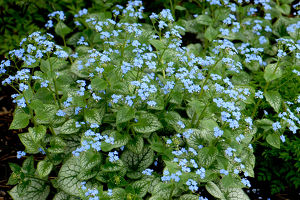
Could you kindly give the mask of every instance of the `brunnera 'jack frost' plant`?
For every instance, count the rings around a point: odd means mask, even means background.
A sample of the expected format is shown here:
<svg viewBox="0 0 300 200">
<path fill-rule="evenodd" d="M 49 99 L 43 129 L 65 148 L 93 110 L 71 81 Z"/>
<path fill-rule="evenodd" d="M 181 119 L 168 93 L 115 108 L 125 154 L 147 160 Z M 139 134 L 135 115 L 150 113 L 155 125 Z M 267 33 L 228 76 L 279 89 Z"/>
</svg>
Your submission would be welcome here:
<svg viewBox="0 0 300 200">
<path fill-rule="evenodd" d="M 200 57 L 192 46 L 182 47 L 182 35 L 187 30 L 175 22 L 170 10 L 164 9 L 158 14 L 153 13 L 150 17 L 153 25 L 138 23 L 143 16 L 142 1 L 129 1 L 127 7 L 117 5 L 111 13 L 89 14 L 85 8 L 74 16 L 76 26 L 79 31 L 66 40 L 66 36 L 73 31 L 64 23 L 65 17 L 61 10 L 50 14 L 46 27 L 55 31 L 64 41 L 64 47 L 54 44 L 54 36 L 48 33 L 34 32 L 21 42 L 20 48 L 10 52 L 10 58 L 1 62 L 1 73 L 5 75 L 5 68 L 12 66 L 20 67 L 15 75 L 8 75 L 1 83 L 14 87 L 17 93 L 12 96 L 17 106 L 10 129 L 20 129 L 28 127 L 28 132 L 19 134 L 20 139 L 26 150 L 18 152 L 17 158 L 31 154 L 42 154 L 44 159 L 34 160 L 34 156 L 28 156 L 22 166 L 11 163 L 12 174 L 8 184 L 16 185 L 9 193 L 15 199 L 46 199 L 51 188 L 57 190 L 54 200 L 69 199 L 152 199 L 208 199 L 200 195 L 200 189 L 204 187 L 213 196 L 218 199 L 248 199 L 242 188 L 252 186 L 246 177 L 254 177 L 253 169 L 255 162 L 252 145 L 253 141 L 264 136 L 270 145 L 278 148 L 285 139 L 283 133 L 286 126 L 293 133 L 297 133 L 299 122 L 299 96 L 285 103 L 278 91 L 267 89 L 272 85 L 273 81 L 282 78 L 285 60 L 293 63 L 285 66 L 298 77 L 299 48 L 294 31 L 299 32 L 299 24 L 290 25 L 287 30 L 292 36 L 278 39 L 278 49 L 274 59 L 263 60 L 264 47 L 252 47 L 250 43 L 234 44 L 226 36 L 239 31 L 241 25 L 237 21 L 234 7 L 242 8 L 240 0 L 237 4 L 230 4 L 226 1 L 222 2 L 228 11 L 234 13 L 221 20 L 233 30 L 222 28 L 218 34 L 210 23 L 204 35 L 209 45 Z M 245 71 L 245 67 L 252 71 L 262 68 L 265 85 L 256 88 L 247 83 L 250 77 Z M 267 102 L 278 115 L 276 123 L 267 117 L 255 120 L 256 113 L 263 102 Z M 253 34 L 258 36 L 261 44 L 269 41 L 263 36 L 259 36 L 262 22 L 254 21 Z M 222 5 L 219 1 L 209 1 L 205 3 L 218 7 Z M 250 8 L 247 15 L 253 15 L 254 10 Z M 247 31 L 247 26 L 251 20 L 241 27 Z M 201 15 L 196 18 L 206 18 L 210 15 Z M 267 0 L 263 5 L 268 10 Z"/>
</svg>

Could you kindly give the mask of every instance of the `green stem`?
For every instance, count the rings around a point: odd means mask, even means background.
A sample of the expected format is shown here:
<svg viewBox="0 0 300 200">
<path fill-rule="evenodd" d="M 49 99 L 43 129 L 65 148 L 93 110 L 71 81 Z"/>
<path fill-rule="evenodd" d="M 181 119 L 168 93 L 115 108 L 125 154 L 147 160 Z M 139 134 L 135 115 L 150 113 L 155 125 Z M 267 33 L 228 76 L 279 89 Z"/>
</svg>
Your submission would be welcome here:
<svg viewBox="0 0 300 200">
<path fill-rule="evenodd" d="M 172 195 L 175 188 L 175 185 L 176 184 L 172 183 L 172 188 L 169 196 L 169 200 L 172 200 Z"/>
<path fill-rule="evenodd" d="M 172 0 L 170 0 L 170 4 L 172 12 L 172 14 L 174 18 L 175 21 L 175 11 Z"/>
<path fill-rule="evenodd" d="M 203 109 L 198 119 L 196 125 L 196 129 L 198 127 L 200 123 L 200 119 L 201 119 L 205 111 L 208 106 L 209 103 L 207 103 Z M 210 102 L 210 101 L 209 100 L 209 102 Z"/>
<path fill-rule="evenodd" d="M 258 99 L 260 100 L 255 104 L 254 109 L 251 115 L 252 120 L 253 119 L 261 102 L 262 102 L 262 99 Z M 266 93 L 268 88 L 270 84 L 270 82 L 267 82 L 267 83 L 264 88 L 264 94 Z M 279 66 L 279 64 L 280 58 L 277 62 L 277 64 L 275 68 L 275 69 L 272 74 L 274 74 L 278 68 Z"/>
<path fill-rule="evenodd" d="M 207 75 L 202 85 L 201 90 L 199 97 L 199 99 L 200 99 L 204 91 L 203 87 L 204 87 L 208 80 L 211 72 L 216 66 L 221 59 L 219 59 L 213 66 L 211 69 L 212 70 L 209 70 Z"/>
<path fill-rule="evenodd" d="M 50 60 L 48 56 L 48 59 L 50 67 L 51 75 L 54 75 L 52 79 L 54 85 L 55 93 L 55 100 L 57 100 L 58 105 L 61 110 L 61 105 L 60 101 L 57 87 L 55 74 L 53 74 L 54 72 L 53 73 L 53 68 Z"/>
</svg>

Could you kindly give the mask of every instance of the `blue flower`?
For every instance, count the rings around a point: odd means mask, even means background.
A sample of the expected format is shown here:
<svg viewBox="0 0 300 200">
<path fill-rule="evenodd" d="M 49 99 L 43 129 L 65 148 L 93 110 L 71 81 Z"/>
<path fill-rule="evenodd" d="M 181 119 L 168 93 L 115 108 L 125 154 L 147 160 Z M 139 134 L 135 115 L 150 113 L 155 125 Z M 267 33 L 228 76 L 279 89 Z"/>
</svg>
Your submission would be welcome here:
<svg viewBox="0 0 300 200">
<path fill-rule="evenodd" d="M 199 200 L 209 200 L 205 197 L 203 197 L 201 196 L 200 195 Z"/>
<path fill-rule="evenodd" d="M 258 98 L 263 99 L 263 92 L 259 90 L 255 93 L 255 97 Z"/>
<path fill-rule="evenodd" d="M 107 192 L 108 196 L 112 196 L 112 189 L 108 189 L 108 194 Z"/>
<path fill-rule="evenodd" d="M 155 170 L 151 169 L 146 169 L 142 172 L 144 175 L 148 175 L 149 176 L 153 174 L 151 173 Z"/>
<path fill-rule="evenodd" d="M 221 137 L 223 134 L 225 132 L 217 127 L 214 127 L 214 136 L 217 137 Z"/>
<path fill-rule="evenodd" d="M 27 152 L 22 151 L 17 151 L 17 159 L 19 159 L 27 154 L 25 153 Z"/>
<path fill-rule="evenodd" d="M 108 153 L 109 159 L 110 162 L 114 162 L 118 160 L 119 160 L 118 153 L 117 151 L 113 151 L 115 152 L 110 152 Z"/>
<path fill-rule="evenodd" d="M 246 186 L 249 187 L 251 187 L 251 185 L 249 181 L 250 180 L 245 179 L 247 178 L 242 178 L 241 182 Z"/>
<path fill-rule="evenodd" d="M 262 35 L 259 39 L 260 44 L 263 44 L 267 42 L 267 39 L 263 36 Z"/>
<path fill-rule="evenodd" d="M 281 135 L 280 138 L 283 143 L 285 142 L 285 136 L 283 135 Z"/>
<path fill-rule="evenodd" d="M 196 174 L 201 176 L 199 177 L 202 179 L 206 178 L 205 177 L 205 170 L 206 172 L 205 168 L 201 167 L 200 169 L 197 169 Z"/>
<path fill-rule="evenodd" d="M 182 121 L 178 121 L 177 123 L 183 130 L 185 127 L 185 125 Z"/>
<path fill-rule="evenodd" d="M 220 172 L 221 174 L 228 175 L 229 173 L 227 170 L 223 169 L 221 169 Z"/>
<path fill-rule="evenodd" d="M 225 150 L 225 154 L 229 156 L 232 156 L 234 154 L 231 152 L 236 152 L 236 150 L 230 147 L 229 147 Z"/>
<path fill-rule="evenodd" d="M 26 102 L 24 97 L 20 98 L 22 99 L 16 100 L 17 105 L 20 107 L 25 108 L 26 106 Z"/>
<path fill-rule="evenodd" d="M 276 131 L 281 128 L 281 126 L 280 122 L 276 121 L 278 122 L 273 123 L 272 126 L 274 131 Z"/>
<path fill-rule="evenodd" d="M 66 114 L 63 110 L 57 110 L 59 111 L 55 114 L 58 116 L 64 117 Z"/>
<path fill-rule="evenodd" d="M 277 55 L 279 57 L 283 57 L 287 55 L 286 52 L 282 51 L 284 50 L 279 49 Z"/>
<path fill-rule="evenodd" d="M 186 185 L 188 185 L 190 190 L 193 192 L 197 191 L 198 189 L 197 182 L 192 179 L 188 179 L 188 182 L 187 180 Z"/>
</svg>

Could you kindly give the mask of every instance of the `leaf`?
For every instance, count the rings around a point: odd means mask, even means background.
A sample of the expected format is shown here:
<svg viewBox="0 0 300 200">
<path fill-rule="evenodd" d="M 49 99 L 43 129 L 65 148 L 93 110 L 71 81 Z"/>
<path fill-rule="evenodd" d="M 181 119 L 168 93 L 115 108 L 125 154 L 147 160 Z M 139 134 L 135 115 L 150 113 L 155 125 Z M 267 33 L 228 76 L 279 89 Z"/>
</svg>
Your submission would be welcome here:
<svg viewBox="0 0 300 200">
<path fill-rule="evenodd" d="M 250 200 L 246 193 L 240 188 L 230 188 L 227 190 L 228 194 L 226 199 L 229 200 Z"/>
<path fill-rule="evenodd" d="M 23 134 L 18 134 L 19 137 L 23 145 L 25 146 L 26 150 L 27 153 L 31 153 L 34 154 L 39 152 L 39 146 L 40 148 L 39 144 L 35 143 L 35 142 L 32 138 L 30 134 L 31 133 L 21 133 Z"/>
<path fill-rule="evenodd" d="M 215 160 L 218 153 L 218 149 L 217 148 L 212 146 L 213 147 L 205 147 L 199 150 L 198 151 L 198 158 L 200 166 L 204 166 L 206 168 L 210 166 Z"/>
<path fill-rule="evenodd" d="M 66 153 L 65 150 L 65 149 L 67 145 L 62 138 L 61 138 L 57 136 L 52 136 L 50 140 L 50 147 L 47 148 L 47 151 L 53 153 Z"/>
<path fill-rule="evenodd" d="M 268 143 L 269 144 L 274 147 L 279 149 L 280 147 L 280 136 L 278 134 L 270 133 L 272 134 L 268 134 L 268 137 L 267 135 L 266 140 Z"/>
<path fill-rule="evenodd" d="M 158 196 L 154 199 L 158 200 L 158 199 L 160 200 L 165 199 L 163 200 L 167 199 L 171 199 L 170 198 L 171 191 L 173 194 L 172 189 L 170 184 L 166 184 L 159 182 L 161 183 L 159 183 L 154 187 L 152 195 L 153 194 L 154 196 Z M 152 199 L 151 197 L 150 199 Z"/>
<path fill-rule="evenodd" d="M 151 45 L 153 45 L 156 49 L 157 50 L 163 50 L 165 47 L 165 43 L 163 41 L 157 40 L 151 40 L 149 41 Z"/>
<path fill-rule="evenodd" d="M 255 120 L 255 122 L 257 125 L 257 126 L 262 128 L 266 131 L 270 130 L 272 128 L 272 124 L 274 123 L 272 120 L 264 118 L 264 119 L 259 120 Z"/>
<path fill-rule="evenodd" d="M 62 37 L 64 37 L 72 31 L 68 26 L 61 21 L 60 21 L 56 24 L 55 29 L 55 33 Z"/>
<path fill-rule="evenodd" d="M 126 193 L 124 189 L 122 188 L 114 188 L 112 192 L 112 196 L 109 198 L 112 200 L 122 200 L 126 199 Z"/>
<path fill-rule="evenodd" d="M 18 174 L 21 170 L 21 167 L 17 164 L 13 163 L 9 163 L 10 169 L 14 172 Z"/>
<path fill-rule="evenodd" d="M 93 79 L 92 78 L 91 84 L 94 91 L 98 91 L 105 90 L 107 87 L 107 82 L 104 80 L 98 77 L 97 77 Z"/>
<path fill-rule="evenodd" d="M 178 199 L 181 200 L 199 200 L 199 197 L 197 195 L 189 194 L 185 194 L 183 195 Z"/>
<path fill-rule="evenodd" d="M 57 109 L 58 109 L 56 105 L 48 104 L 42 104 L 40 108 L 35 109 L 36 115 L 34 118 L 37 123 L 42 124 L 47 124 L 51 123 L 51 122 L 56 116 Z"/>
<path fill-rule="evenodd" d="M 85 110 L 84 116 L 86 121 L 88 121 L 90 123 L 95 123 L 99 125 L 100 125 L 105 112 L 105 108 L 103 107 L 99 108 L 101 109 L 95 109 L 97 108 Z"/>
<path fill-rule="evenodd" d="M 58 130 L 59 130 L 59 134 L 73 134 L 78 132 L 79 130 L 79 128 L 76 128 L 76 124 L 75 126 L 76 120 L 74 119 L 69 119 L 71 120 L 67 120 Z"/>
<path fill-rule="evenodd" d="M 200 127 L 206 129 L 211 132 L 213 132 L 215 127 L 219 126 L 218 125 L 216 121 L 211 119 L 207 119 L 209 120 L 201 120 L 200 123 Z M 209 138 L 210 141 L 212 138 Z M 212 134 L 211 135 L 212 137 Z"/>
<path fill-rule="evenodd" d="M 201 114 L 205 106 L 205 105 L 204 103 L 199 101 L 200 100 L 194 99 L 187 104 L 192 108 L 193 112 L 196 112 L 197 114 Z"/>
<path fill-rule="evenodd" d="M 200 15 L 195 19 L 199 24 L 206 25 L 211 25 L 213 21 L 211 17 L 208 15 Z"/>
<path fill-rule="evenodd" d="M 77 176 L 82 170 L 81 166 L 80 159 L 79 157 L 72 157 L 66 161 L 62 166 L 58 174 L 58 177 L 57 182 L 59 186 L 59 188 L 63 190 L 65 192 L 70 195 L 80 196 L 79 188 L 81 187 L 81 180 L 78 179 Z"/>
<path fill-rule="evenodd" d="M 276 6 L 276 7 L 281 13 L 285 15 L 289 15 L 291 10 L 291 6 L 288 4 L 282 4 L 281 6 L 277 5 Z"/>
<path fill-rule="evenodd" d="M 228 189 L 229 188 L 241 188 L 245 186 L 241 183 L 240 178 L 235 177 L 230 174 L 229 175 L 223 176 L 221 180 L 221 184 L 224 188 Z"/>
<path fill-rule="evenodd" d="M 101 165 L 101 168 L 103 172 L 113 172 L 120 171 L 123 167 L 124 169 L 124 165 L 122 161 L 123 160 L 118 159 L 120 160 L 118 160 L 114 162 L 113 163 L 109 161 L 107 162 L 103 165 Z"/>
<path fill-rule="evenodd" d="M 212 132 L 211 132 L 206 129 L 198 130 L 200 129 L 191 129 L 193 132 L 189 135 L 191 136 L 187 138 L 187 142 L 190 147 L 197 149 L 199 145 L 205 145 L 205 143 L 209 143 L 213 138 L 214 137 Z"/>
<path fill-rule="evenodd" d="M 134 118 L 135 114 L 134 109 L 130 107 L 126 106 L 124 106 L 120 108 L 117 113 L 116 118 L 116 123 L 118 124 L 123 123 L 129 121 Z"/>
<path fill-rule="evenodd" d="M 135 194 L 136 194 L 140 197 L 144 197 L 147 193 L 148 192 L 148 188 L 150 187 L 149 181 L 147 181 L 142 179 L 137 181 L 136 181 L 132 184 L 132 188 L 134 189 Z"/>
<path fill-rule="evenodd" d="M 27 114 L 19 112 L 16 112 L 14 115 L 13 120 L 9 128 L 10 129 L 19 129 L 27 127 L 29 123 L 30 116 Z"/>
<path fill-rule="evenodd" d="M 29 183 L 22 193 L 20 194 L 18 193 L 20 185 L 20 184 L 16 186 L 11 190 L 10 189 L 9 193 L 12 197 L 15 200 L 46 200 L 47 197 L 50 191 L 50 186 L 45 183 L 46 182 L 38 179 L 31 178 L 30 180 L 29 178 Z"/>
<path fill-rule="evenodd" d="M 141 172 L 151 165 L 153 162 L 154 157 L 154 153 L 152 149 L 148 147 L 144 147 L 141 153 L 137 154 L 129 150 L 124 151 L 122 155 L 121 154 L 121 159 L 125 165 L 129 170 L 137 172 Z"/>
<path fill-rule="evenodd" d="M 177 10 L 182 11 L 186 10 L 186 8 L 182 6 L 176 5 L 175 8 Z"/>
<path fill-rule="evenodd" d="M 54 200 L 78 200 L 78 198 L 73 196 L 71 196 L 67 194 L 62 191 L 61 191 L 55 195 L 53 199 Z"/>
<path fill-rule="evenodd" d="M 48 176 L 52 170 L 53 166 L 53 164 L 49 161 L 41 160 L 43 161 L 40 161 L 37 165 L 37 171 L 40 177 L 42 178 Z"/>
<path fill-rule="evenodd" d="M 101 163 L 101 154 L 99 152 L 91 151 L 84 151 L 86 152 L 82 152 L 79 158 L 80 162 L 80 167 L 81 165 L 82 170 L 89 170 L 93 168 L 97 165 Z"/>
<path fill-rule="evenodd" d="M 178 123 L 180 121 L 184 121 L 178 113 L 174 111 L 168 111 L 164 113 L 164 117 L 163 119 L 178 132 L 182 131 L 182 129 Z"/>
<path fill-rule="evenodd" d="M 46 133 L 46 127 L 41 125 L 40 126 L 32 128 L 27 129 L 29 130 L 29 133 L 32 139 L 35 143 L 38 143 L 45 137 Z"/>
<path fill-rule="evenodd" d="M 26 173 L 24 174 L 33 175 L 35 173 L 34 160 L 33 156 L 29 156 L 23 163 L 22 166 L 22 172 Z"/>
<path fill-rule="evenodd" d="M 278 113 L 280 109 L 282 100 L 280 93 L 277 91 L 269 91 L 265 93 L 266 100 L 267 100 L 274 110 Z"/>
<path fill-rule="evenodd" d="M 218 33 L 218 31 L 211 26 L 209 26 L 206 30 L 204 34 L 204 37 L 211 42 L 213 40 L 217 37 Z"/>
<path fill-rule="evenodd" d="M 144 141 L 143 137 L 136 136 L 136 137 L 130 139 L 129 142 L 128 142 L 126 147 L 133 152 L 137 154 L 139 154 L 143 149 L 144 145 Z"/>
<path fill-rule="evenodd" d="M 206 190 L 213 196 L 220 199 L 224 199 L 225 198 L 222 192 L 216 184 L 210 181 L 211 182 L 208 182 L 205 186 Z"/>
<path fill-rule="evenodd" d="M 176 104 L 180 105 L 182 101 L 183 97 L 182 87 L 179 85 L 175 85 L 175 86 L 171 92 L 170 95 L 170 102 Z"/>
<path fill-rule="evenodd" d="M 114 144 L 107 143 L 104 141 L 101 142 L 101 150 L 105 152 L 111 151 L 112 149 L 121 147 L 126 145 L 128 142 L 130 138 L 129 134 L 127 133 L 122 133 L 122 134 L 114 130 L 107 130 L 102 133 L 103 135 L 107 135 L 114 138 Z"/>
<path fill-rule="evenodd" d="M 162 128 L 162 126 L 158 119 L 154 114 L 148 113 L 144 111 L 142 111 L 141 113 L 140 111 L 138 118 L 138 122 L 134 124 L 134 130 L 139 133 L 151 133 L 158 130 Z"/>
<path fill-rule="evenodd" d="M 267 82 L 269 82 L 276 79 L 281 77 L 282 75 L 282 71 L 280 67 L 278 65 L 278 67 L 276 66 L 279 64 L 269 64 L 265 69 L 264 73 L 264 77 Z M 276 69 L 276 68 L 276 67 L 278 68 Z M 275 68 L 276 70 L 275 72 Z"/>
<path fill-rule="evenodd" d="M 7 182 L 7 185 L 15 185 L 19 183 L 19 176 L 14 172 L 12 173 L 11 174 Z"/>
</svg>

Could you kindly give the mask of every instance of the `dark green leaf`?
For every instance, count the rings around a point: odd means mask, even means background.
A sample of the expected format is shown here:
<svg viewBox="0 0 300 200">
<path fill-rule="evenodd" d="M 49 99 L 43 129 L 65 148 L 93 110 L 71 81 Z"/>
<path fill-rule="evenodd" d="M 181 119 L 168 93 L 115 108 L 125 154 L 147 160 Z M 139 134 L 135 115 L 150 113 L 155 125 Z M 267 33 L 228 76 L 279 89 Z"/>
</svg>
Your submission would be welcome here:
<svg viewBox="0 0 300 200">
<path fill-rule="evenodd" d="M 27 114 L 19 112 L 18 112 L 16 113 L 15 114 L 13 120 L 9 128 L 10 129 L 19 129 L 27 127 L 29 123 L 30 116 Z"/>
<path fill-rule="evenodd" d="M 199 24 L 206 25 L 211 25 L 213 20 L 212 19 L 209 15 L 200 15 L 195 19 Z"/>
<path fill-rule="evenodd" d="M 267 138 L 266 136 L 266 140 L 268 143 L 269 144 L 274 147 L 279 149 L 280 147 L 280 136 L 278 134 L 272 133 L 270 134 L 268 134 Z"/>
<path fill-rule="evenodd" d="M 144 148 L 140 154 L 136 154 L 133 152 L 128 150 L 124 151 L 122 155 L 121 156 L 122 161 L 129 170 L 137 172 L 141 172 L 151 165 L 153 161 L 154 157 L 154 153 L 152 149 L 148 147 L 144 147 Z"/>
<path fill-rule="evenodd" d="M 150 113 L 144 112 L 140 112 L 138 118 L 138 122 L 134 124 L 134 129 L 136 132 L 143 133 L 151 133 L 158 130 L 162 128 L 162 126 L 157 117 L 154 115 Z"/>
<path fill-rule="evenodd" d="M 68 26 L 61 21 L 60 21 L 56 24 L 55 29 L 55 31 L 59 36 L 64 37 L 72 31 Z"/>
<path fill-rule="evenodd" d="M 59 134 L 73 134 L 78 132 L 79 130 L 79 128 L 76 128 L 76 124 L 75 126 L 76 121 L 75 119 L 71 119 L 67 121 L 57 130 L 59 130 Z"/>
<path fill-rule="evenodd" d="M 129 121 L 134 118 L 135 114 L 135 112 L 133 108 L 126 106 L 124 106 L 120 108 L 117 113 L 116 118 L 116 123 L 118 124 L 123 123 Z"/>
<path fill-rule="evenodd" d="M 189 194 L 185 194 L 183 195 L 178 199 L 181 200 L 199 200 L 199 197 L 197 195 Z"/>
<path fill-rule="evenodd" d="M 107 87 L 107 82 L 104 80 L 98 77 L 97 77 L 93 79 L 92 78 L 91 84 L 94 91 L 98 91 L 105 90 Z"/>
<path fill-rule="evenodd" d="M 213 40 L 217 37 L 218 33 L 218 31 L 211 26 L 209 26 L 206 30 L 204 34 L 204 37 L 211 42 Z"/>
<path fill-rule="evenodd" d="M 231 200 L 250 200 L 246 193 L 240 188 L 229 188 L 227 192 L 228 194 L 226 199 Z"/>
<path fill-rule="evenodd" d="M 42 141 L 46 134 L 46 127 L 41 125 L 36 127 L 31 128 L 27 129 L 29 130 L 29 133 L 33 141 L 38 144 L 41 140 Z"/>
<path fill-rule="evenodd" d="M 143 137 L 136 136 L 136 137 L 131 138 L 127 144 L 127 148 L 131 150 L 133 152 L 137 154 L 139 154 L 143 149 L 144 145 L 144 141 Z"/>
<path fill-rule="evenodd" d="M 72 157 L 64 163 L 61 168 L 58 174 L 58 178 L 57 182 L 60 188 L 61 189 L 68 194 L 71 195 L 79 196 L 80 194 L 79 189 L 81 186 L 81 180 L 78 179 L 77 176 L 82 170 L 80 159 L 79 157 Z"/>
<path fill-rule="evenodd" d="M 21 141 L 25 147 L 26 148 L 26 152 L 34 154 L 39 152 L 39 149 L 40 145 L 36 143 L 35 142 L 32 138 L 30 133 L 21 133 L 23 134 L 18 134 L 19 137 Z"/>
<path fill-rule="evenodd" d="M 278 113 L 280 109 L 282 100 L 280 93 L 277 91 L 269 91 L 265 93 L 266 100 L 267 100 L 274 110 Z"/>
<path fill-rule="evenodd" d="M 216 184 L 210 181 L 211 182 L 208 182 L 205 186 L 206 190 L 213 196 L 220 199 L 224 199 L 225 198 L 222 192 Z"/>
<path fill-rule="evenodd" d="M 89 109 L 85 110 L 84 116 L 86 121 L 88 121 L 90 123 L 95 123 L 99 125 L 100 125 L 105 112 L 105 108 L 103 107 L 102 107 L 98 109 Z"/>
<path fill-rule="evenodd" d="M 204 166 L 206 168 L 210 166 L 215 160 L 217 156 L 218 152 L 218 149 L 215 147 L 205 147 L 201 149 L 198 152 L 198 156 L 199 164 L 200 166 Z"/>
<path fill-rule="evenodd" d="M 53 199 L 54 200 L 78 200 L 78 198 L 73 196 L 71 196 L 67 194 L 62 191 L 61 191 L 55 195 Z"/>
<path fill-rule="evenodd" d="M 37 171 L 39 175 L 41 178 L 45 177 L 49 175 L 53 167 L 53 164 L 52 163 L 48 161 L 43 160 L 41 161 L 37 164 Z"/>
<path fill-rule="evenodd" d="M 111 151 L 112 149 L 121 147 L 126 145 L 128 142 L 130 138 L 129 134 L 124 132 L 122 134 L 114 130 L 103 131 L 103 135 L 107 135 L 114 138 L 114 144 L 107 143 L 104 141 L 101 142 L 101 150 L 105 152 Z"/>
<path fill-rule="evenodd" d="M 26 188 L 25 188 L 21 194 L 18 193 L 20 185 L 15 186 L 9 193 L 12 197 L 15 200 L 46 200 L 47 197 L 50 191 L 50 186 L 46 184 L 45 183 L 44 181 L 37 179 L 36 179 L 33 178 L 29 180 L 29 183 Z"/>
<path fill-rule="evenodd" d="M 156 49 L 157 50 L 161 50 L 165 48 L 165 45 L 163 41 L 157 40 L 150 40 L 150 44 L 154 46 Z"/>
<path fill-rule="evenodd" d="M 264 77 L 267 82 L 269 82 L 276 79 L 281 77 L 282 75 L 282 71 L 280 67 L 277 67 L 277 64 L 269 64 L 265 69 L 264 73 Z"/>
</svg>

